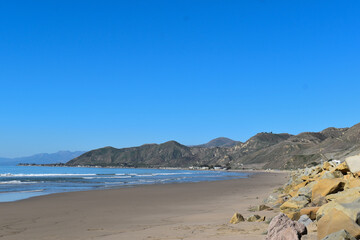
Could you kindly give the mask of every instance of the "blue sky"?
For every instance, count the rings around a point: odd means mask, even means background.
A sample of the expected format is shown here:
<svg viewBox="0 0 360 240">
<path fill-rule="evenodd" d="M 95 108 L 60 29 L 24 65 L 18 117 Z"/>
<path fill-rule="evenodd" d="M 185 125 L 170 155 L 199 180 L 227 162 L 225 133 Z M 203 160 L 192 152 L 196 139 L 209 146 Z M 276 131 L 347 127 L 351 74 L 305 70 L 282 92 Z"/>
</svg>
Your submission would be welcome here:
<svg viewBox="0 0 360 240">
<path fill-rule="evenodd" d="M 220 136 L 244 141 L 258 132 L 287 132 L 295 134 L 305 131 L 319 131 L 330 126 L 347 127 L 360 122 L 360 78 L 360 20 L 358 12 L 360 1 L 287 1 L 265 0 L 231 1 L 227 0 L 119 1 L 14 1 L 0 1 L 0 157 L 16 157 L 42 152 L 55 152 L 59 150 L 88 150 L 105 146 L 124 147 L 175 140 L 185 144 L 199 144 Z"/>
</svg>

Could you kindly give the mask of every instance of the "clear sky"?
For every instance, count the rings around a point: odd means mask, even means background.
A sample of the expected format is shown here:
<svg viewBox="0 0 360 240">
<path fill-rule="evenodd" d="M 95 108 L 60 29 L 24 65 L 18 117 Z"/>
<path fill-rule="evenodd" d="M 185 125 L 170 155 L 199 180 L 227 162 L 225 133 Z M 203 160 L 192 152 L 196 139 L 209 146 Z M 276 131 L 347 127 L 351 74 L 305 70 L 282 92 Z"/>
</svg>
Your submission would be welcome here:
<svg viewBox="0 0 360 240">
<path fill-rule="evenodd" d="M 23 1 L 0 1 L 0 157 L 16 157 L 42 152 L 55 152 L 59 150 L 89 150 L 105 146 L 124 147 L 175 140 L 183 144 L 200 144 L 222 135 L 242 142 L 258 132 L 287 132 L 295 134 L 305 131 L 319 131 L 330 126 L 347 127 L 360 122 L 360 13 L 360 1 L 264 0 L 231 1 L 227 0 L 145 0 L 83 1 L 49 0 Z"/>
</svg>

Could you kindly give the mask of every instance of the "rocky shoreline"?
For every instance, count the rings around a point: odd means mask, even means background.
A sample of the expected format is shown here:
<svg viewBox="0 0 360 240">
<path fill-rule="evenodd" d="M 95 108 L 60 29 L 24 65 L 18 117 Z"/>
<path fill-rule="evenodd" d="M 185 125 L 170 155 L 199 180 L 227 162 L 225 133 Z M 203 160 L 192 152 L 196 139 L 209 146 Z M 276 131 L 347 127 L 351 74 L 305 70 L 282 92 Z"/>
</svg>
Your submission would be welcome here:
<svg viewBox="0 0 360 240">
<path fill-rule="evenodd" d="M 360 239 L 360 155 L 348 157 L 344 162 L 340 163 L 333 161 L 327 161 L 320 165 L 295 171 L 290 174 L 290 178 L 288 182 L 265 200 L 266 205 L 262 205 L 262 209 L 271 210 L 280 213 L 273 218 L 268 220 L 269 224 L 265 240 L 277 240 L 282 239 L 286 240 L 301 239 L 335 240 L 350 239 L 348 240 Z M 245 220 L 240 213 L 236 213 L 229 223 L 238 223 Z M 256 221 L 266 220 L 260 217 Z"/>
</svg>

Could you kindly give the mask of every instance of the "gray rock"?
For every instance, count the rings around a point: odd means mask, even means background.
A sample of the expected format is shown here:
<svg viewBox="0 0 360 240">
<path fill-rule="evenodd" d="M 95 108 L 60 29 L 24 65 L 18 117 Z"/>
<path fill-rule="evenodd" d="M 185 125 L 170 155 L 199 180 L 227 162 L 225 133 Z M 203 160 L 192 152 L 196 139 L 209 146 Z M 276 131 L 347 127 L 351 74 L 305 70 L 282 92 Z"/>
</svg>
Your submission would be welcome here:
<svg viewBox="0 0 360 240">
<path fill-rule="evenodd" d="M 306 186 L 299 189 L 298 191 L 298 195 L 300 196 L 304 196 L 310 199 L 312 196 L 312 187 L 317 183 L 315 182 L 310 182 L 310 183 L 306 185 Z"/>
<path fill-rule="evenodd" d="M 299 218 L 298 222 L 303 224 L 307 227 L 308 225 L 312 223 L 312 221 L 307 215 L 303 215 Z"/>
<path fill-rule="evenodd" d="M 307 230 L 304 224 L 300 223 L 296 221 L 293 221 L 286 216 L 286 215 L 282 213 L 273 218 L 269 225 L 268 230 L 267 236 L 266 236 L 265 240 L 297 240 L 301 239 L 301 236 L 307 233 Z"/>
<path fill-rule="evenodd" d="M 355 173 L 360 171 L 360 153 L 359 155 L 351 156 L 346 158 L 345 160 L 347 165 L 352 173 Z"/>
<path fill-rule="evenodd" d="M 345 230 L 340 230 L 340 231 L 333 233 L 329 235 L 322 239 L 323 240 L 355 240 L 357 239 L 353 237 Z"/>
<path fill-rule="evenodd" d="M 335 178 L 334 174 L 328 171 L 326 171 L 320 179 L 334 179 Z"/>
</svg>

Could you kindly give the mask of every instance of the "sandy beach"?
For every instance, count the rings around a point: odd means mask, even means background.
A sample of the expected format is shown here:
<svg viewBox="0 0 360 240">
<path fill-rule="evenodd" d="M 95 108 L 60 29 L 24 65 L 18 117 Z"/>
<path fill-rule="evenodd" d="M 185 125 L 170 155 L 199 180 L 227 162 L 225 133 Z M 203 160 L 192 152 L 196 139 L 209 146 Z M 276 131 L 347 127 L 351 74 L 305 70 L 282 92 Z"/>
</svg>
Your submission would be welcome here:
<svg viewBox="0 0 360 240">
<path fill-rule="evenodd" d="M 228 223 L 230 218 L 235 212 L 239 212 L 246 217 L 255 214 L 247 209 L 259 204 L 276 188 L 284 184 L 287 178 L 288 173 L 258 173 L 248 178 L 210 182 L 152 185 L 118 189 L 63 193 L 44 196 L 8 203 L 0 203 L 0 239 L 8 240 L 29 239 L 45 240 L 58 239 L 99 239 L 103 240 L 132 239 L 160 240 L 165 239 L 222 239 L 226 240 L 235 239 L 264 239 L 267 224 L 258 222 L 254 223 L 246 222 L 234 225 Z M 263 211 L 258 214 L 270 217 L 277 214 L 272 211 Z"/>
</svg>

